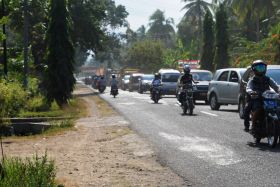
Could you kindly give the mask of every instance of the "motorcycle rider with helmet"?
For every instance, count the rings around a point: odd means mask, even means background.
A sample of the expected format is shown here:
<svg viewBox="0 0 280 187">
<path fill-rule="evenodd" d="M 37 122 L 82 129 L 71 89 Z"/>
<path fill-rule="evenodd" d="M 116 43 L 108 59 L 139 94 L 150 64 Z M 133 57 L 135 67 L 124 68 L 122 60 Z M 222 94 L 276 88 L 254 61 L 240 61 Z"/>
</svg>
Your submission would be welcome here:
<svg viewBox="0 0 280 187">
<path fill-rule="evenodd" d="M 101 75 L 99 80 L 98 81 L 98 86 L 106 86 L 106 81 L 104 77 L 104 75 Z"/>
<path fill-rule="evenodd" d="M 194 81 L 192 74 L 190 74 L 190 71 L 191 69 L 189 65 L 184 65 L 183 69 L 184 73 L 184 74 L 179 77 L 179 86 L 178 84 L 179 88 L 181 88 L 185 85 L 188 84 L 189 84 L 193 86 L 192 82 L 193 83 L 198 83 Z M 178 101 L 182 104 L 184 97 L 183 99 L 183 95 L 182 90 L 180 89 L 178 95 Z"/>
<path fill-rule="evenodd" d="M 151 94 L 152 97 L 152 93 L 153 87 L 157 87 L 157 86 L 161 85 L 161 75 L 159 73 L 155 73 L 154 75 L 154 79 L 152 81 L 150 90 Z"/>
<path fill-rule="evenodd" d="M 255 111 L 261 107 L 262 107 L 262 100 L 258 97 L 254 98 L 254 96 L 260 96 L 266 91 L 270 89 L 270 86 L 275 92 L 279 93 L 279 88 L 275 81 L 271 78 L 265 75 L 267 70 L 267 64 L 262 60 L 256 60 L 251 64 L 251 68 L 254 73 L 254 75 L 249 81 L 246 88 L 247 98 L 246 104 L 244 110 L 244 124 L 245 128 L 244 129 L 247 133 L 249 130 L 249 125 L 250 113 L 251 111 Z M 254 124 L 252 124 L 252 131 L 254 131 Z"/>
<path fill-rule="evenodd" d="M 115 74 L 112 74 L 111 87 L 111 91 L 110 92 L 112 96 L 112 90 L 114 89 L 118 89 L 118 82 L 116 78 Z"/>
</svg>

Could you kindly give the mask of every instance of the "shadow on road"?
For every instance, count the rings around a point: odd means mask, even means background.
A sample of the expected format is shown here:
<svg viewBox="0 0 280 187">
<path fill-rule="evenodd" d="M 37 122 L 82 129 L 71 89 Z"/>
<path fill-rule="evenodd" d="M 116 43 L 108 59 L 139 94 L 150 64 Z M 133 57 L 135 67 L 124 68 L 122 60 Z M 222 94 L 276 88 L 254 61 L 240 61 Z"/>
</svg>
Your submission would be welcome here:
<svg viewBox="0 0 280 187">
<path fill-rule="evenodd" d="M 181 113 L 181 116 L 187 116 L 191 117 L 194 116 L 192 117 L 198 116 L 198 114 L 194 114 L 190 115 Z"/>
<path fill-rule="evenodd" d="M 238 110 L 237 109 L 233 110 L 235 109 L 219 109 L 219 111 L 226 112 L 233 112 L 238 113 Z"/>
<path fill-rule="evenodd" d="M 277 146 L 275 147 L 277 148 L 273 148 L 269 147 L 267 143 L 263 141 L 263 142 L 258 143 L 252 142 L 247 142 L 247 144 L 249 147 L 258 148 L 258 150 L 263 151 L 276 152 L 276 153 L 280 152 L 280 146 L 279 142 Z"/>
</svg>

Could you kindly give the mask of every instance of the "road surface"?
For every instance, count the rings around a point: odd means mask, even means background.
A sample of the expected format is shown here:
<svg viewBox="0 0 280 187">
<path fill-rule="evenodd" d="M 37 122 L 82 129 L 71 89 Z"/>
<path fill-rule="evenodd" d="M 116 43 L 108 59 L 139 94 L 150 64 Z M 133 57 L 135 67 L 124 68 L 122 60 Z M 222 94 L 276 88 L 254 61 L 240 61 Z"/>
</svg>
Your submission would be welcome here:
<svg viewBox="0 0 280 187">
<path fill-rule="evenodd" d="M 156 104 L 153 103 L 148 94 L 140 94 L 136 92 L 121 91 L 117 98 L 114 98 L 109 94 L 108 87 L 104 94 L 99 95 L 107 101 L 130 121 L 132 128 L 149 141 L 154 147 L 158 153 L 160 161 L 170 167 L 181 176 L 188 180 L 192 181 L 194 186 L 261 186 L 280 186 L 280 145 L 275 149 L 271 149 L 266 145 L 266 140 L 262 140 L 263 144 L 255 145 L 253 137 L 249 134 L 243 131 L 243 122 L 239 117 L 237 111 L 237 106 L 221 106 L 220 111 L 212 111 L 209 106 L 204 104 L 203 102 L 196 105 L 193 116 L 182 115 L 182 110 L 179 106 L 175 97 L 165 97 Z"/>
</svg>

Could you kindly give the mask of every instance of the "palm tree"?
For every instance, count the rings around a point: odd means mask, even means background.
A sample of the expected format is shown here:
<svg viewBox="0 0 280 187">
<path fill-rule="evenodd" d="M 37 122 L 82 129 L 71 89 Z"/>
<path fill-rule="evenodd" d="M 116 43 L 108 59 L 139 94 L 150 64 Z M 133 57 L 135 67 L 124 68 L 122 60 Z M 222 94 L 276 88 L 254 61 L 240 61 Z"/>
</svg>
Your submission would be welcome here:
<svg viewBox="0 0 280 187">
<path fill-rule="evenodd" d="M 274 16 L 274 11 L 273 0 L 233 0 L 232 3 L 232 5 L 236 14 L 239 15 L 239 20 L 243 22 L 247 19 L 250 18 L 248 19 L 254 20 L 256 31 L 255 29 L 256 36 L 256 40 L 257 42 L 260 41 L 260 37 L 261 33 L 260 27 L 261 19 L 264 18 L 270 18 L 273 14 Z"/>
<path fill-rule="evenodd" d="M 198 39 L 198 51 L 200 55 L 201 50 L 201 46 L 200 42 L 202 38 L 202 29 L 203 25 L 202 20 L 207 11 L 213 12 L 212 9 L 212 4 L 209 3 L 205 0 L 184 0 L 182 1 L 188 3 L 181 9 L 185 9 L 186 11 L 184 17 L 191 17 L 195 20 L 198 20 L 198 30 L 199 36 L 197 37 Z"/>
<path fill-rule="evenodd" d="M 166 47 L 171 48 L 174 46 L 174 42 L 176 41 L 173 41 L 175 36 L 175 31 L 172 25 L 174 25 L 174 21 L 173 18 L 165 18 L 164 12 L 160 10 L 156 10 L 150 17 L 149 22 L 149 28 L 147 32 L 148 37 L 149 37 L 156 40 L 160 40 L 164 43 Z"/>
</svg>

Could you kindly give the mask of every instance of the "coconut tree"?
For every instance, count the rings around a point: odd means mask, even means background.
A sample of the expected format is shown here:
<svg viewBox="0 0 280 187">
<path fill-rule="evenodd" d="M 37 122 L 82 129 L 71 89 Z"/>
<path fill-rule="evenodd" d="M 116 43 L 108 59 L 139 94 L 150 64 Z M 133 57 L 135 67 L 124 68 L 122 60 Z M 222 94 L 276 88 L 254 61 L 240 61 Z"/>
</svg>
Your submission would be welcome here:
<svg viewBox="0 0 280 187">
<path fill-rule="evenodd" d="M 164 12 L 158 9 L 150 16 L 149 23 L 149 28 L 147 32 L 147 36 L 151 38 L 151 39 L 160 40 L 164 43 L 166 47 L 170 48 L 174 47 L 174 45 L 175 31 L 173 27 L 174 21 L 172 18 L 165 18 Z"/>
<path fill-rule="evenodd" d="M 212 4 L 209 3 L 205 0 L 184 0 L 182 1 L 188 3 L 181 9 L 186 10 L 186 13 L 184 15 L 184 17 L 190 17 L 198 21 L 198 38 L 197 36 L 198 42 L 197 41 L 198 46 L 198 50 L 200 54 L 201 48 L 201 42 L 202 36 L 203 18 L 207 11 L 213 12 L 212 11 Z"/>
<path fill-rule="evenodd" d="M 239 21 L 244 22 L 249 19 L 254 20 L 255 24 L 255 29 L 256 39 L 257 43 L 261 38 L 261 28 L 260 30 L 261 19 L 269 18 L 274 15 L 275 10 L 273 4 L 273 0 L 245 0 L 247 1 L 241 0 L 233 0 L 232 3 L 234 10 L 237 15 L 239 15 Z"/>
</svg>

